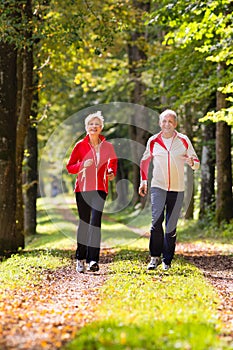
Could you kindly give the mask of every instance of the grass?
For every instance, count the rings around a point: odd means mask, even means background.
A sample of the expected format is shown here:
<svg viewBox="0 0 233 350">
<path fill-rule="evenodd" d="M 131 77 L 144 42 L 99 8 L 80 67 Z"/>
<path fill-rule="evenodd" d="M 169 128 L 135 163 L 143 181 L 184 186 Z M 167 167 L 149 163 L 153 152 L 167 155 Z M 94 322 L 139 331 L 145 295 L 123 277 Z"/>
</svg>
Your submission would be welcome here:
<svg viewBox="0 0 233 350">
<path fill-rule="evenodd" d="M 42 283 L 44 276 L 44 272 L 48 270 L 54 270 L 62 266 L 67 265 L 70 260 L 66 252 L 61 252 L 57 250 L 39 249 L 37 250 L 33 250 L 23 251 L 17 254 L 12 255 L 11 258 L 4 260 L 0 265 L 0 290 L 6 288 L 10 288 L 12 289 L 20 287 L 26 287 L 31 284 L 38 284 Z"/>
<path fill-rule="evenodd" d="M 118 250 L 107 281 L 100 293 L 102 302 L 97 314 L 98 320 L 83 328 L 78 333 L 76 339 L 66 346 L 65 350 L 105 350 L 109 349 L 160 350 L 183 349 L 192 350 L 210 350 L 230 349 L 219 337 L 221 326 L 218 316 L 217 309 L 219 301 L 213 288 L 207 283 L 198 269 L 181 259 L 176 258 L 173 269 L 168 272 L 163 272 L 159 267 L 156 271 L 146 272 L 147 251 L 139 249 L 126 248 Z"/>
<path fill-rule="evenodd" d="M 172 269 L 167 272 L 163 272 L 160 267 L 154 271 L 147 272 L 146 267 L 148 260 L 148 239 L 139 236 L 130 226 L 148 230 L 150 223 L 150 210 L 140 211 L 128 212 L 109 215 L 103 219 L 102 232 L 104 245 L 115 247 L 116 252 L 114 261 L 111 265 L 107 281 L 100 289 L 99 296 L 102 301 L 100 306 L 97 310 L 97 320 L 81 329 L 73 341 L 66 345 L 63 349 L 70 350 L 105 350 L 109 349 L 118 350 L 171 350 L 175 349 L 190 350 L 229 350 L 233 348 L 220 339 L 223 327 L 218 317 L 218 310 L 219 300 L 214 289 L 204 278 L 199 270 L 179 256 L 175 257 Z M 47 212 L 43 209 L 42 202 L 38 200 L 38 234 L 27 239 L 26 249 L 3 261 L 0 265 L 0 290 L 27 287 L 30 283 L 43 284 L 43 270 L 55 270 L 62 266 L 70 264 L 70 258 L 76 247 L 75 239 L 76 223 L 64 217 L 65 204 L 59 202 L 51 206 Z M 233 225 L 225 226 L 224 230 L 200 226 L 194 221 L 187 222 L 181 220 L 179 226 L 179 241 L 194 241 L 198 242 L 202 240 L 228 246 L 232 245 L 232 238 L 229 233 Z"/>
<path fill-rule="evenodd" d="M 71 239 L 68 234 L 70 228 L 72 228 L 72 224 L 66 221 L 63 225 L 68 225 L 67 231 L 64 231 L 63 226 L 60 226 L 63 230 L 58 230 L 59 224 L 61 225 L 64 220 L 62 215 L 53 215 L 52 219 L 47 215 L 47 211 L 45 211 L 41 199 L 38 202 L 38 226 L 37 228 L 38 234 L 26 238 L 26 248 L 13 255 L 9 258 L 3 260 L 0 264 L 0 292 L 6 288 L 11 288 L 26 287 L 31 284 L 43 284 L 44 272 L 48 270 L 55 270 L 64 265 L 68 265 L 75 246 L 75 241 Z"/>
<path fill-rule="evenodd" d="M 106 350 L 110 349 L 123 350 L 171 350 L 175 349 L 190 350 L 215 350 L 232 349 L 231 345 L 224 342 L 219 336 L 222 330 L 222 326 L 218 316 L 219 299 L 214 289 L 205 279 L 200 271 L 194 266 L 176 255 L 172 269 L 167 272 L 163 272 L 160 267 L 156 271 L 146 272 L 146 266 L 148 262 L 148 239 L 136 237 L 124 245 L 117 247 L 114 261 L 109 272 L 109 278 L 100 291 L 102 302 L 97 314 L 98 320 L 82 328 L 77 334 L 76 338 L 63 349 L 70 350 Z M 221 229 L 213 231 L 209 226 L 204 229 L 194 221 L 187 222 L 181 220 L 179 226 L 179 240 L 189 242 L 194 241 L 198 242 L 203 238 L 210 243 L 231 245 L 232 238 L 229 233 L 222 235 Z M 140 227 L 147 231 L 150 224 L 150 212 L 146 211 L 141 216 L 139 212 L 119 214 L 118 219 L 122 225 L 126 224 L 130 226 Z M 115 226 L 111 222 L 109 226 L 110 234 L 115 235 Z M 229 232 L 233 226 L 229 225 Z"/>
</svg>

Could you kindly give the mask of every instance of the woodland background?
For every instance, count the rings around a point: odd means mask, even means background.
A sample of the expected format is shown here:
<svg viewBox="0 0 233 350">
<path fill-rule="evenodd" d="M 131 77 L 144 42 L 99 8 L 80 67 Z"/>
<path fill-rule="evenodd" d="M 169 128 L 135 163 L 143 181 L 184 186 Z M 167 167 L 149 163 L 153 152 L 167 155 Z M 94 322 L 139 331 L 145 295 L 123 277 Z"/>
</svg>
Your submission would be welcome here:
<svg viewBox="0 0 233 350">
<path fill-rule="evenodd" d="M 215 221 L 217 225 L 230 225 L 233 217 L 232 182 L 233 66 L 233 0 L 210 0 L 194 2 L 183 0 L 163 0 L 159 1 L 137 0 L 114 1 L 110 0 L 46 0 L 2 0 L 0 4 L 0 223 L 0 255 L 6 255 L 25 247 L 25 236 L 36 234 L 37 215 L 36 210 L 37 197 L 43 195 L 38 187 L 38 167 L 43 148 L 56 127 L 71 115 L 90 106 L 118 101 L 145 106 L 160 113 L 166 108 L 175 109 L 179 116 L 179 130 L 189 136 L 202 162 L 199 177 L 194 183 L 193 199 L 186 215 L 187 219 L 192 218 L 196 209 L 199 221 Z M 144 145 L 148 136 L 142 114 L 141 128 L 130 125 L 119 128 L 114 124 L 105 131 L 108 138 L 125 137 Z M 140 201 L 137 194 L 139 179 L 138 167 L 119 159 L 119 170 L 117 180 L 124 178 L 131 179 L 134 189 L 134 197 L 130 205 L 133 209 Z"/>
</svg>

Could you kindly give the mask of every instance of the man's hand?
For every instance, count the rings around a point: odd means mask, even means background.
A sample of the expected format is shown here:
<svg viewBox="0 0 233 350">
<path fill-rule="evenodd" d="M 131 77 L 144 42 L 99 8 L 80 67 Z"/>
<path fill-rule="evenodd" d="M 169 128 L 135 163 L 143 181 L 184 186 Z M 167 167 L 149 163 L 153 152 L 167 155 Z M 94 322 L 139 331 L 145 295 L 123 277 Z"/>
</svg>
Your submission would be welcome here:
<svg viewBox="0 0 233 350">
<path fill-rule="evenodd" d="M 144 183 L 140 185 L 138 192 L 140 196 L 145 197 L 145 194 L 146 196 L 148 190 L 148 186 L 147 183 Z"/>
<path fill-rule="evenodd" d="M 190 157 L 186 156 L 185 159 L 186 163 L 191 167 L 193 167 L 194 166 L 194 162 L 193 157 Z"/>
</svg>

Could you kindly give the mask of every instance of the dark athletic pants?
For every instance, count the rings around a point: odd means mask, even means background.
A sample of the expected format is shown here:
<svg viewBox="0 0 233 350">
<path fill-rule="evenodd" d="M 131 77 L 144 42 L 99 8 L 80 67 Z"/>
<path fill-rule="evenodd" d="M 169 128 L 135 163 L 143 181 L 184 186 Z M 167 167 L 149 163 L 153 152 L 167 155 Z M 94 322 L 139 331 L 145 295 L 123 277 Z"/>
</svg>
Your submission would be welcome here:
<svg viewBox="0 0 233 350">
<path fill-rule="evenodd" d="M 173 258 L 175 250 L 176 240 L 176 228 L 178 220 L 182 206 L 184 196 L 184 192 L 167 191 L 156 187 L 152 187 L 151 190 L 152 219 L 152 223 L 150 233 L 151 233 L 150 238 L 149 248 L 151 256 L 155 257 L 159 257 L 162 255 L 165 264 L 170 264 Z M 166 212 L 165 227 L 165 235 L 164 233 L 163 224 L 165 212 Z"/>
<path fill-rule="evenodd" d="M 77 231 L 77 243 L 76 258 L 80 260 L 84 260 L 88 263 L 91 261 L 99 261 L 100 248 L 101 238 L 101 219 L 105 201 L 107 195 L 106 192 L 97 190 L 99 191 L 94 191 L 76 192 L 76 200 L 79 217 L 79 223 Z"/>
</svg>

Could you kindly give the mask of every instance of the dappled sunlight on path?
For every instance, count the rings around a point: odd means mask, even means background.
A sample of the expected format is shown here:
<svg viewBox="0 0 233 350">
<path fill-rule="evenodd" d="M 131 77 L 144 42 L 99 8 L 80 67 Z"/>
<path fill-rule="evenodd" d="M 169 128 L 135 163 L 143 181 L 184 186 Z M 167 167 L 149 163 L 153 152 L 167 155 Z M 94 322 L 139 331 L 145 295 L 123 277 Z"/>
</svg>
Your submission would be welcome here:
<svg viewBox="0 0 233 350">
<path fill-rule="evenodd" d="M 221 304 L 219 308 L 220 317 L 224 324 L 225 332 L 223 335 L 225 338 L 229 338 L 229 341 L 233 341 L 233 247 L 229 244 L 213 244 L 202 242 L 198 242 L 196 243 L 178 243 L 177 245 L 176 254 L 185 257 L 185 259 L 194 264 L 203 272 L 203 274 L 215 288 L 221 300 Z"/>
<path fill-rule="evenodd" d="M 16 290 L 9 290 L 1 291 L 0 302 L 0 335 L 1 333 L 0 346 L 0 350 L 39 350 L 43 349 L 55 350 L 59 348 L 74 337 L 77 330 L 95 319 L 95 310 L 100 301 L 98 294 L 99 289 L 103 284 L 107 277 L 108 266 L 112 259 L 112 251 L 103 250 L 100 262 L 100 271 L 97 273 L 92 273 L 78 274 L 75 270 L 75 261 L 71 261 L 70 265 L 61 268 L 55 271 L 48 271 L 43 274 L 43 282 L 39 285 L 31 285 L 26 288 L 19 288 Z"/>
</svg>

